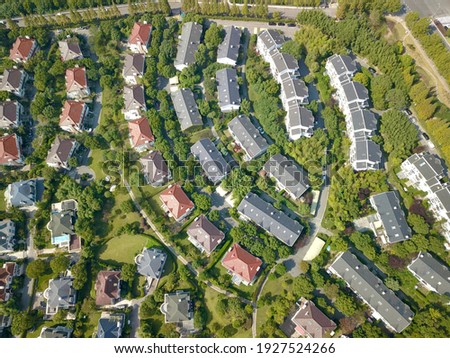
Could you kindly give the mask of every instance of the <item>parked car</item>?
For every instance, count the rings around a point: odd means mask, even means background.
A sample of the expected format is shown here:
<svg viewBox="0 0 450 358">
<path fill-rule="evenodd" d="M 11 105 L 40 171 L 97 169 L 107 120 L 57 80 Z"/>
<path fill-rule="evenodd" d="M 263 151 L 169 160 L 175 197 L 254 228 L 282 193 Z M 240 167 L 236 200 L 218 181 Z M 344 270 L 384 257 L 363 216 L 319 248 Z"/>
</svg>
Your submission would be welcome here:
<svg viewBox="0 0 450 358">
<path fill-rule="evenodd" d="M 288 23 L 287 26 L 290 27 L 294 27 L 297 25 L 294 23 Z"/>
<path fill-rule="evenodd" d="M 274 26 L 277 24 L 274 22 L 269 22 L 268 25 L 270 26 Z"/>
<path fill-rule="evenodd" d="M 285 26 L 286 24 L 282 22 L 280 22 L 276 25 L 281 26 Z"/>
<path fill-rule="evenodd" d="M 411 114 L 412 116 L 412 114 L 411 110 L 407 108 L 407 109 L 404 110 L 405 113 L 410 116 Z"/>
<path fill-rule="evenodd" d="M 368 69 L 371 74 L 374 75 L 376 74 L 376 70 L 374 68 L 370 67 Z"/>
<path fill-rule="evenodd" d="M 427 140 L 430 140 L 430 137 L 424 132 L 422 132 L 422 136 Z"/>
</svg>

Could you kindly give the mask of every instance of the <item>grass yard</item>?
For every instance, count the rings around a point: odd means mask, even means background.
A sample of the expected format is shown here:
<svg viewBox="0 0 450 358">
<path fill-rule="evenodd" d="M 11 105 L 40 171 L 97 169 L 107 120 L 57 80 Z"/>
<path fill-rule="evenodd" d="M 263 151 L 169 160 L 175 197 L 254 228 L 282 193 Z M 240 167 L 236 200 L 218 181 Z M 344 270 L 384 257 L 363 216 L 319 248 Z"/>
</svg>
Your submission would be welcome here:
<svg viewBox="0 0 450 358">
<path fill-rule="evenodd" d="M 143 248 L 147 246 L 148 237 L 143 235 L 133 235 L 125 234 L 120 236 L 112 238 L 108 241 L 104 247 L 104 250 L 100 254 L 100 259 L 104 261 L 109 264 L 115 265 L 119 264 L 120 265 L 126 263 L 133 263 L 136 255 L 141 252 Z"/>
<path fill-rule="evenodd" d="M 104 150 L 100 149 L 93 149 L 92 148 L 91 153 L 89 160 L 89 165 L 91 169 L 95 172 L 96 179 L 102 179 L 106 177 L 106 175 L 103 171 L 102 167 L 103 161 L 103 156 Z"/>
<path fill-rule="evenodd" d="M 110 215 L 108 218 L 108 233 L 107 237 L 112 238 L 116 237 L 119 230 L 124 224 L 136 222 L 141 222 L 141 217 L 139 213 L 135 211 L 128 213 L 123 213 L 121 208 L 121 204 L 126 201 L 130 199 L 128 192 L 116 191 L 114 205 L 110 211 Z"/>
<path fill-rule="evenodd" d="M 197 141 L 201 139 L 208 138 L 212 139 L 214 137 L 210 128 L 206 128 L 192 134 L 189 138 L 189 142 L 192 144 L 196 143 Z"/>
<path fill-rule="evenodd" d="M 0 193 L 0 211 L 6 211 L 6 201 L 4 197 L 4 195 L 6 188 L 5 190 L 1 190 Z"/>
<path fill-rule="evenodd" d="M 53 278 L 53 273 L 49 273 L 49 274 L 41 276 L 38 280 L 37 283 L 37 288 L 36 288 L 38 292 L 42 292 L 46 289 L 48 288 L 49 280 Z"/>
<path fill-rule="evenodd" d="M 40 335 L 42 328 L 45 326 L 49 327 L 52 326 L 52 322 L 50 322 L 42 321 L 38 323 L 33 332 L 28 331 L 26 335 L 26 338 L 38 338 Z"/>
<path fill-rule="evenodd" d="M 85 331 L 84 332 L 84 338 L 92 338 L 94 332 L 97 328 L 98 324 L 98 320 L 99 320 L 101 316 L 101 312 L 99 311 L 95 311 L 88 315 L 87 320 L 84 324 Z"/>
<path fill-rule="evenodd" d="M 212 325 L 216 322 L 222 326 L 226 326 L 226 325 L 230 324 L 229 320 L 215 312 L 215 308 L 220 296 L 224 296 L 216 291 L 210 288 L 206 288 L 205 293 L 205 300 L 206 308 L 208 315 L 208 320 L 207 327 L 213 332 Z M 245 328 L 241 327 L 236 333 L 233 337 L 236 338 L 251 338 L 252 334 L 251 329 L 247 330 Z"/>
</svg>

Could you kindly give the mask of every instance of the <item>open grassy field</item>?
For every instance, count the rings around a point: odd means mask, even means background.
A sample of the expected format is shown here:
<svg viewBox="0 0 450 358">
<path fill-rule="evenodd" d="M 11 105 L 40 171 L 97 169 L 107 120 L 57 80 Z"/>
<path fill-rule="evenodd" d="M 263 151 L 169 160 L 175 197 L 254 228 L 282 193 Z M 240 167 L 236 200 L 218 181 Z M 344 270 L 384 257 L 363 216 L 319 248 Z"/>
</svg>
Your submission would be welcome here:
<svg viewBox="0 0 450 358">
<path fill-rule="evenodd" d="M 115 264 L 133 263 L 136 255 L 141 252 L 144 247 L 146 247 L 148 240 L 147 236 L 141 235 L 135 235 L 123 234 L 125 235 L 118 236 L 111 239 L 107 242 L 103 250 L 100 254 L 100 259 L 108 263 Z"/>
</svg>

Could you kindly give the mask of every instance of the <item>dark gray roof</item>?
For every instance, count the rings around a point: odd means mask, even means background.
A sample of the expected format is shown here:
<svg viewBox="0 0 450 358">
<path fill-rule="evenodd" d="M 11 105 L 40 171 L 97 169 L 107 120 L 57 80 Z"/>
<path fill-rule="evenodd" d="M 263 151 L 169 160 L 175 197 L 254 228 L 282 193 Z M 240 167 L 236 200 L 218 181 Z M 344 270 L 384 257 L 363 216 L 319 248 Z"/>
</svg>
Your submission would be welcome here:
<svg viewBox="0 0 450 358">
<path fill-rule="evenodd" d="M 2 252 L 9 251 L 13 251 L 14 247 L 15 240 L 14 235 L 11 234 L 9 230 L 11 223 L 10 225 L 11 222 L 14 227 L 14 221 L 13 223 L 10 219 L 6 219 L 4 220 L 0 220 L 0 253 Z"/>
<path fill-rule="evenodd" d="M 172 93 L 172 99 L 175 110 L 182 129 L 183 131 L 193 126 L 199 126 L 203 124 L 201 115 L 200 115 L 192 90 L 186 88 L 182 88 Z"/>
<path fill-rule="evenodd" d="M 366 168 L 379 169 L 381 165 L 382 153 L 379 145 L 371 140 L 363 138 L 357 138 L 355 141 L 355 161 L 364 163 L 360 163 L 362 167 Z"/>
<path fill-rule="evenodd" d="M 57 326 L 55 327 L 45 327 L 42 331 L 40 335 L 40 338 L 70 338 L 71 334 L 73 331 L 73 329 L 67 327 L 61 326 Z"/>
<path fill-rule="evenodd" d="M 0 120 L 3 120 L 8 122 L 13 125 L 17 125 L 17 115 L 19 108 L 18 102 L 16 101 L 9 101 L 9 100 L 4 102 L 0 102 Z"/>
<path fill-rule="evenodd" d="M 68 138 L 64 138 L 57 136 L 54 141 L 48 153 L 47 157 L 46 162 L 50 164 L 53 163 L 67 163 L 70 158 L 70 154 L 73 147 L 78 144 L 75 139 Z"/>
<path fill-rule="evenodd" d="M 343 85 L 343 88 L 347 102 L 351 102 L 356 100 L 361 101 L 368 101 L 369 99 L 368 91 L 366 87 L 360 83 L 352 81 Z"/>
<path fill-rule="evenodd" d="M 181 37 L 177 47 L 177 53 L 176 58 L 174 62 L 175 66 L 180 65 L 187 65 L 195 63 L 195 54 L 199 46 L 203 30 L 202 25 L 195 22 L 185 22 L 182 27 Z"/>
<path fill-rule="evenodd" d="M 416 153 L 409 157 L 409 158 L 405 160 L 416 168 L 426 181 L 436 177 L 442 178 L 445 174 L 445 170 L 441 160 L 437 155 L 432 154 L 425 152 L 427 153 Z"/>
<path fill-rule="evenodd" d="M 227 105 L 240 105 L 241 101 L 239 90 L 239 87 L 237 79 L 237 73 L 235 69 L 231 68 L 226 68 L 216 72 L 217 89 L 218 93 L 219 103 L 219 107 L 223 107 Z"/>
<path fill-rule="evenodd" d="M 268 143 L 255 126 L 251 122 L 249 118 L 245 115 L 239 115 L 229 122 L 228 127 L 241 146 L 243 147 L 251 159 L 253 159 L 266 151 L 268 147 Z"/>
<path fill-rule="evenodd" d="M 298 199 L 309 187 L 308 179 L 304 170 L 297 164 L 293 161 L 280 154 L 276 154 L 269 159 L 264 165 L 264 170 L 272 176 L 285 187 L 288 192 Z"/>
<path fill-rule="evenodd" d="M 287 100 L 297 97 L 305 98 L 307 104 L 309 93 L 308 88 L 304 82 L 298 78 L 293 78 L 287 75 L 283 80 L 281 84 L 282 91 L 283 91 Z"/>
<path fill-rule="evenodd" d="M 139 160 L 143 166 L 143 171 L 147 178 L 150 183 L 154 183 L 163 180 L 167 180 L 170 175 L 170 172 L 166 162 L 163 157 L 159 151 L 153 151 Z"/>
<path fill-rule="evenodd" d="M 165 294 L 164 298 L 164 302 L 162 306 L 161 305 L 161 310 L 165 316 L 165 320 L 167 323 L 172 322 L 179 322 L 188 321 L 193 319 L 193 305 L 190 296 L 190 292 L 176 291 L 178 292 L 169 293 Z"/>
<path fill-rule="evenodd" d="M 209 179 L 214 183 L 215 183 L 223 179 L 228 173 L 230 169 L 229 165 L 223 157 L 209 138 L 204 138 L 196 142 L 191 148 L 191 152 L 197 159 L 200 163 L 204 171 Z"/>
<path fill-rule="evenodd" d="M 387 235 L 387 241 L 390 243 L 394 243 L 406 240 L 411 238 L 412 234 L 411 230 L 406 221 L 404 213 L 401 206 L 400 201 L 396 192 L 392 191 L 378 194 L 371 197 L 371 202 L 378 214 L 382 222 Z"/>
<path fill-rule="evenodd" d="M 414 315 L 410 308 L 397 297 L 394 292 L 386 287 L 382 280 L 376 276 L 349 251 L 340 254 L 329 268 L 346 281 L 352 290 L 356 293 L 368 304 L 397 332 L 403 331 L 411 322 Z"/>
<path fill-rule="evenodd" d="M 99 319 L 98 323 L 97 338 L 120 338 L 124 324 L 125 318 L 125 314 L 121 313 L 115 313 L 110 315 L 107 317 L 103 317 Z"/>
<path fill-rule="evenodd" d="M 224 28 L 225 34 L 224 41 L 218 46 L 217 57 L 219 63 L 221 59 L 225 58 L 235 62 L 237 61 L 239 53 L 240 42 L 241 32 L 239 29 L 234 26 L 228 26 Z"/>
<path fill-rule="evenodd" d="M 435 289 L 439 294 L 444 295 L 450 295 L 450 271 L 448 267 L 437 260 L 428 252 L 420 252 L 418 257 L 407 267 L 426 283 Z"/>
<path fill-rule="evenodd" d="M 59 308 L 63 309 L 67 309 L 74 305 L 76 300 L 76 292 L 72 286 L 73 282 L 73 277 L 62 277 L 57 279 L 53 279 L 49 281 L 49 288 L 45 291 L 48 296 L 47 306 L 53 310 Z"/>
<path fill-rule="evenodd" d="M 272 29 L 267 29 L 269 30 L 263 30 L 258 36 L 264 44 L 267 49 L 271 49 L 275 47 L 280 47 L 285 41 L 283 36 L 277 31 Z"/>
<path fill-rule="evenodd" d="M 159 248 L 150 248 L 143 250 L 137 261 L 137 269 L 140 274 L 144 276 L 153 278 L 158 279 L 161 277 L 165 263 L 167 258 L 167 254 Z"/>
<path fill-rule="evenodd" d="M 367 135 L 365 134 L 370 134 L 374 133 L 377 129 L 377 123 L 378 123 L 376 115 L 372 112 L 365 109 L 361 109 L 356 111 L 351 112 L 351 120 L 355 136 L 359 136 L 358 132 L 360 132 L 362 137 Z"/>
<path fill-rule="evenodd" d="M 142 76 L 144 73 L 145 59 L 144 54 L 137 53 L 135 54 L 126 54 L 124 62 L 124 66 L 123 71 L 124 76 Z"/>
<path fill-rule="evenodd" d="M 52 233 L 52 237 L 56 237 L 64 235 L 71 235 L 75 234 L 74 228 L 75 218 L 75 211 L 71 210 L 64 210 L 57 212 L 51 212 L 51 219 L 48 226 Z"/>
<path fill-rule="evenodd" d="M 435 187 L 437 188 L 442 187 L 434 192 L 434 193 L 437 197 L 447 213 L 450 213 L 450 187 L 446 186 L 443 187 L 439 185 Z"/>
<path fill-rule="evenodd" d="M 312 111 L 306 108 L 301 106 L 297 103 L 288 108 L 287 116 L 290 127 L 297 127 L 299 126 L 305 128 L 313 128 L 315 120 Z"/>
<path fill-rule="evenodd" d="M 344 55 L 340 55 L 334 54 L 336 55 L 331 56 L 328 60 L 333 66 L 338 76 L 349 73 L 354 74 L 357 70 L 357 68 L 355 63 L 351 58 L 350 56 Z"/>
<path fill-rule="evenodd" d="M 13 88 L 14 90 L 18 90 L 20 87 L 20 83 L 24 74 L 24 70 L 18 69 L 13 68 L 11 69 L 6 69 L 4 70 L 2 83 L 0 89 L 5 90 L 9 87 Z"/>
<path fill-rule="evenodd" d="M 276 70 L 278 73 L 282 73 L 286 71 L 291 72 L 293 72 L 298 71 L 299 67 L 298 61 L 291 55 L 287 53 L 281 53 L 277 50 L 273 50 L 271 53 L 272 59 L 275 66 Z"/>
<path fill-rule="evenodd" d="M 141 85 L 134 85 L 132 86 L 125 86 L 123 91 L 124 101 L 124 106 L 125 110 L 138 110 L 142 108 L 146 108 L 145 98 L 144 91 L 144 87 Z"/>
<path fill-rule="evenodd" d="M 245 216 L 279 240 L 289 246 L 293 246 L 299 237 L 304 228 L 301 224 L 289 217 L 281 211 L 277 209 L 271 204 L 265 201 L 255 194 L 250 191 L 241 202 L 237 208 L 238 212 Z"/>
<path fill-rule="evenodd" d="M 15 207 L 22 207 L 31 206 L 35 204 L 37 200 L 36 196 L 37 192 L 37 179 L 30 179 L 9 184 L 7 191 L 9 192 L 11 205 Z"/>
</svg>

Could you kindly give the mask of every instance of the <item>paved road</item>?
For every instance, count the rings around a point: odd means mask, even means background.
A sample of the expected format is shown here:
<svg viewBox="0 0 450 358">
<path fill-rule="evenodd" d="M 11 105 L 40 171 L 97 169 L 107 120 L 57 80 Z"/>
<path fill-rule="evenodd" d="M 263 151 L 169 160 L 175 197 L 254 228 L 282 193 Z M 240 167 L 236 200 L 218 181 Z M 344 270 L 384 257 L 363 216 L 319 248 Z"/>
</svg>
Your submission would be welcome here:
<svg viewBox="0 0 450 358">
<path fill-rule="evenodd" d="M 435 17 L 444 16 L 450 16 L 450 1 L 446 0 L 403 0 L 402 2 L 405 6 L 408 11 L 415 11 L 419 13 L 423 17 L 431 16 Z"/>
<path fill-rule="evenodd" d="M 25 275 L 23 284 L 22 289 L 21 302 L 21 306 L 23 310 L 28 310 L 32 301 L 34 281 L 34 279 L 30 279 L 27 275 Z M 27 262 L 28 264 L 36 259 L 38 255 L 34 245 L 33 237 L 29 229 L 28 231 L 28 235 L 26 239 L 27 249 L 26 253 L 26 257 L 28 258 Z M 27 267 L 25 265 L 24 269 Z"/>
</svg>

